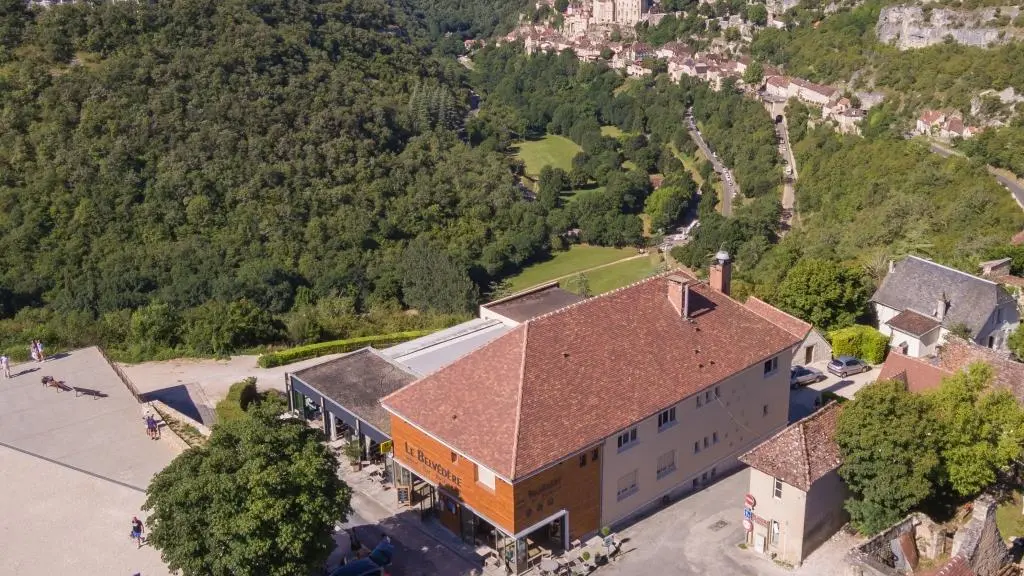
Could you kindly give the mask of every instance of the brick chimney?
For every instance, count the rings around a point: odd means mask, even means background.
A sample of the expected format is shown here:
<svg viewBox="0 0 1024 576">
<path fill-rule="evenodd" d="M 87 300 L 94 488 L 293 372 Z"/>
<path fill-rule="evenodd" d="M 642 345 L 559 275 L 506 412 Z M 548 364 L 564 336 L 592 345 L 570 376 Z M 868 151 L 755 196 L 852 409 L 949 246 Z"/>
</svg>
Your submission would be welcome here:
<svg viewBox="0 0 1024 576">
<path fill-rule="evenodd" d="M 948 299 L 944 291 L 937 300 L 936 303 L 935 318 L 940 322 L 944 321 L 944 316 L 948 309 Z"/>
<path fill-rule="evenodd" d="M 671 275 L 666 278 L 667 282 L 667 296 L 669 301 L 675 310 L 684 319 L 688 318 L 689 300 L 689 284 L 690 280 L 680 275 Z"/>
<path fill-rule="evenodd" d="M 710 284 L 712 288 L 726 295 L 730 295 L 731 279 L 731 258 L 727 251 L 721 249 L 715 256 L 709 271 L 710 280 Z"/>
</svg>

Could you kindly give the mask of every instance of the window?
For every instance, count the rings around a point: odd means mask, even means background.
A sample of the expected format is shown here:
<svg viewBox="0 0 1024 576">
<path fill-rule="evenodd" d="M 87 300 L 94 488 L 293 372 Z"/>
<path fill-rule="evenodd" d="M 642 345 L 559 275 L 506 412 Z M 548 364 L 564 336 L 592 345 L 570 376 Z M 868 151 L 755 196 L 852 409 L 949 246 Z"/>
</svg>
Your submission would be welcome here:
<svg viewBox="0 0 1024 576">
<path fill-rule="evenodd" d="M 587 462 L 587 454 L 585 453 L 580 455 L 579 460 L 579 466 L 582 467 L 586 466 Z"/>
<path fill-rule="evenodd" d="M 618 500 L 622 500 L 634 494 L 637 490 L 637 471 L 635 470 L 630 473 L 620 478 L 618 482 L 617 496 Z"/>
<path fill-rule="evenodd" d="M 659 456 L 657 464 L 657 478 L 660 479 L 669 474 L 675 471 L 675 451 L 673 450 Z"/>
<path fill-rule="evenodd" d="M 620 434 L 617 440 L 619 451 L 626 449 L 636 442 L 637 438 L 637 428 L 635 427 Z"/>
<path fill-rule="evenodd" d="M 595 448 L 592 452 L 591 459 L 594 462 L 598 461 L 599 455 L 599 449 Z"/>
<path fill-rule="evenodd" d="M 707 392 L 706 390 L 704 396 L 706 404 L 707 403 L 709 403 L 711 399 L 711 391 L 709 390 Z"/>
<path fill-rule="evenodd" d="M 719 441 L 717 432 L 713 432 L 712 438 L 712 442 L 713 444 L 717 444 Z"/>
<path fill-rule="evenodd" d="M 767 416 L 768 412 L 768 405 L 766 404 L 764 405 L 763 406 L 762 415 L 765 416 Z"/>
<path fill-rule="evenodd" d="M 778 522 L 773 520 L 771 523 L 771 532 L 770 536 L 772 544 L 778 544 L 780 537 L 780 526 Z"/>
<path fill-rule="evenodd" d="M 702 406 L 703 404 L 703 400 L 701 396 L 699 394 L 696 398 L 696 404 L 697 408 L 703 407 Z"/>
<path fill-rule="evenodd" d="M 776 478 L 774 480 L 774 487 L 773 494 L 774 498 L 778 499 L 782 499 L 782 490 L 783 485 L 780 479 Z"/>
<path fill-rule="evenodd" d="M 713 478 L 716 476 L 717 471 L 716 467 L 713 467 L 710 472 L 710 477 Z"/>
<path fill-rule="evenodd" d="M 774 357 L 764 362 L 764 376 L 773 375 L 778 369 L 778 357 Z"/>
<path fill-rule="evenodd" d="M 700 452 L 700 445 L 699 441 L 694 443 L 694 454 L 696 454 Z"/>
<path fill-rule="evenodd" d="M 660 413 L 658 417 L 658 427 L 659 431 L 676 422 L 676 411 L 675 407 L 673 407 Z"/>
<path fill-rule="evenodd" d="M 703 472 L 701 478 L 701 483 L 703 484 L 707 482 L 707 472 Z"/>
<path fill-rule="evenodd" d="M 709 440 L 708 437 L 704 437 L 703 440 L 703 446 L 705 449 L 708 448 L 709 444 Z"/>
<path fill-rule="evenodd" d="M 714 391 L 714 395 L 716 399 L 719 398 L 720 398 L 720 390 L 718 386 L 715 386 Z"/>
<path fill-rule="evenodd" d="M 692 481 L 692 489 L 695 490 L 698 488 L 698 479 L 694 478 Z"/>
<path fill-rule="evenodd" d="M 1002 323 L 1002 309 L 997 309 L 996 312 L 996 322 L 997 324 Z"/>
<path fill-rule="evenodd" d="M 479 466 L 476 466 L 476 474 L 478 483 L 492 490 L 495 488 L 495 474 L 487 468 Z"/>
<path fill-rule="evenodd" d="M 451 450 L 450 455 L 452 463 L 457 463 L 458 461 L 458 454 Z"/>
</svg>

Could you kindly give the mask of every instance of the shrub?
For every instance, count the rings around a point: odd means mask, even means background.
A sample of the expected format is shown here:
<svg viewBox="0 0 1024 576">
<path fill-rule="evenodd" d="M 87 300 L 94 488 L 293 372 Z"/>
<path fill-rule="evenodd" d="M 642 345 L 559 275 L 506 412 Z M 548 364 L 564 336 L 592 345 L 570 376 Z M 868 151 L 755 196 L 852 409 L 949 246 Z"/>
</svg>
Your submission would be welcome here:
<svg viewBox="0 0 1024 576">
<path fill-rule="evenodd" d="M 432 330 L 420 330 L 380 335 L 359 337 L 301 346 L 263 355 L 259 358 L 258 363 L 260 367 L 266 368 L 284 365 L 306 359 L 331 354 L 348 352 L 368 346 L 386 346 L 403 342 L 429 334 Z"/>
<path fill-rule="evenodd" d="M 890 339 L 870 326 L 856 325 L 833 331 L 830 335 L 834 357 L 849 355 L 860 358 L 871 364 L 877 364 L 883 362 L 887 353 Z"/>
<path fill-rule="evenodd" d="M 255 378 L 249 377 L 242 381 L 231 385 L 227 397 L 218 403 L 215 409 L 220 423 L 232 421 L 240 419 L 245 416 L 245 411 L 251 404 L 259 399 L 259 394 L 257 390 Z"/>
</svg>

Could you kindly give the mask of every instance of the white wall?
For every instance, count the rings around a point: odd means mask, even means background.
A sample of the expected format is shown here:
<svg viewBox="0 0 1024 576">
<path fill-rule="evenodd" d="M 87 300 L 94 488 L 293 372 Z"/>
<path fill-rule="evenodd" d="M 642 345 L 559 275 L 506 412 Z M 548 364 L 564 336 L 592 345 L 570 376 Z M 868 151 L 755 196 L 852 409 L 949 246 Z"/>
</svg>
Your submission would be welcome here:
<svg viewBox="0 0 1024 576">
<path fill-rule="evenodd" d="M 877 329 L 887 336 L 892 336 L 892 330 L 886 323 L 899 313 L 899 311 L 881 304 L 879 303 L 875 303 L 876 314 L 878 321 Z"/>
<path fill-rule="evenodd" d="M 761 362 L 718 384 L 721 397 L 715 400 L 713 385 L 710 389 L 711 403 L 704 401 L 705 390 L 701 392 L 702 406 L 697 408 L 695 395 L 676 405 L 676 423 L 658 432 L 657 413 L 638 424 L 637 443 L 619 452 L 616 434 L 606 439 L 602 454 L 602 525 L 608 525 L 623 519 L 666 494 L 692 485 L 692 480 L 715 468 L 716 477 L 738 465 L 737 457 L 787 425 L 789 402 L 789 372 L 792 359 L 790 349 L 778 354 L 778 369 L 766 378 Z M 617 496 L 618 479 L 634 470 L 638 473 L 638 491 L 620 501 Z M 676 472 L 657 479 L 657 463 L 660 456 L 673 448 L 676 452 Z M 694 442 L 699 442 L 701 452 L 694 454 Z M 709 447 L 704 449 L 703 438 L 708 437 Z M 715 432 L 719 435 L 717 445 L 713 440 Z"/>
<path fill-rule="evenodd" d="M 767 521 L 768 527 L 762 526 L 755 521 L 753 533 L 763 535 L 768 543 L 765 549 L 767 556 L 774 552 L 779 559 L 794 564 L 799 564 L 802 560 L 802 544 L 805 525 L 805 515 L 807 494 L 797 488 L 782 482 L 782 499 L 774 498 L 774 477 L 752 468 L 750 472 L 750 492 L 755 498 L 756 504 L 753 510 L 754 515 Z M 779 536 L 777 541 L 770 541 L 769 533 L 772 520 L 779 522 Z"/>
</svg>

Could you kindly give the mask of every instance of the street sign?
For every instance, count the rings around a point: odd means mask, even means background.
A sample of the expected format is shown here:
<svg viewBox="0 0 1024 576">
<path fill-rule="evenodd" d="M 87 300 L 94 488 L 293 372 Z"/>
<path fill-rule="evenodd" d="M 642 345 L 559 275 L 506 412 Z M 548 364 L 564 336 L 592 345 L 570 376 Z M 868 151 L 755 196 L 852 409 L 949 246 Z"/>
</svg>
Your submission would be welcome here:
<svg viewBox="0 0 1024 576">
<path fill-rule="evenodd" d="M 752 519 L 753 515 L 753 511 L 749 508 L 745 508 L 744 511 L 744 519 L 745 521 L 749 521 Z"/>
<path fill-rule="evenodd" d="M 746 507 L 751 508 L 755 507 L 756 503 L 756 501 L 753 495 L 749 493 L 745 495 L 745 503 Z"/>
<path fill-rule="evenodd" d="M 391 440 L 380 443 L 379 448 L 381 454 L 386 454 L 391 452 L 393 443 Z"/>
<path fill-rule="evenodd" d="M 743 526 L 746 532 L 751 532 L 753 528 L 753 523 L 749 520 L 744 520 L 743 522 Z"/>
</svg>

